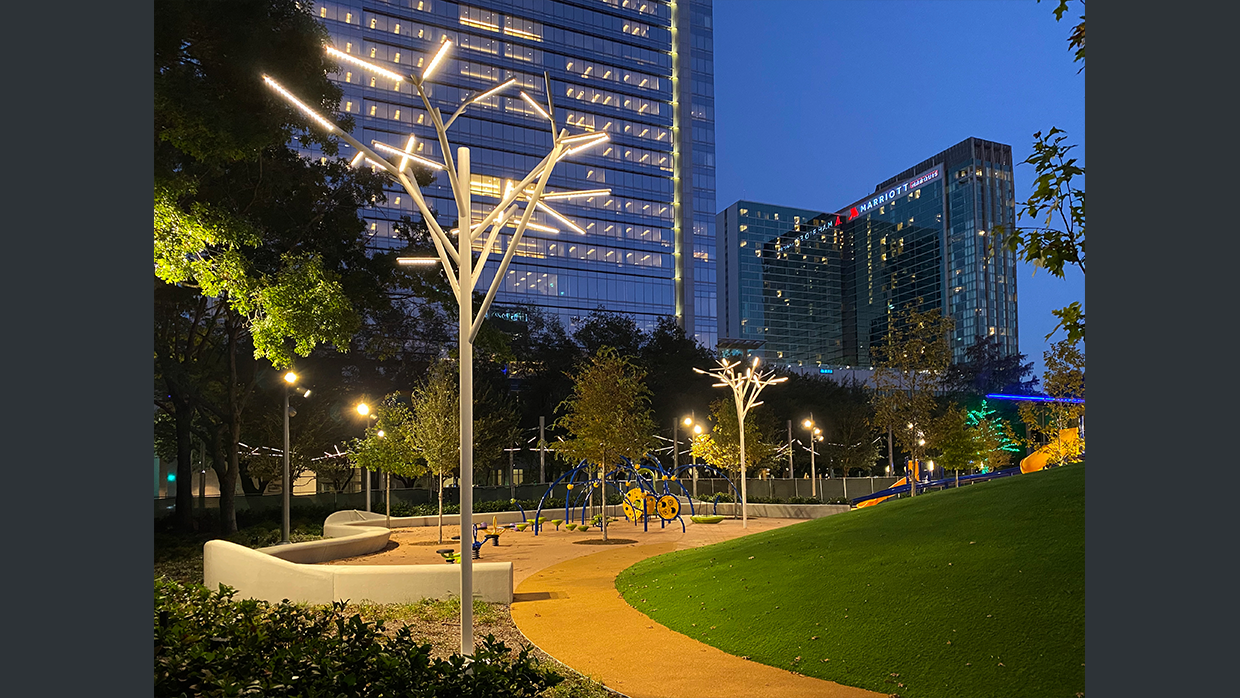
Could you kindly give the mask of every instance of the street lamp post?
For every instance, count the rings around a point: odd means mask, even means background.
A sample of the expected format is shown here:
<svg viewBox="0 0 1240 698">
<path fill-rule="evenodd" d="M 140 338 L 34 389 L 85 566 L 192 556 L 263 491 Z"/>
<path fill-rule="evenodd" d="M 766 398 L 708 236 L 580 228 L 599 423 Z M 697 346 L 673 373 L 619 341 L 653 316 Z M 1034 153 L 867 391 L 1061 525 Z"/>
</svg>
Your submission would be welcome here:
<svg viewBox="0 0 1240 698">
<path fill-rule="evenodd" d="M 787 377 L 775 377 L 774 371 L 758 372 L 759 357 L 755 356 L 743 375 L 737 375 L 734 370 L 740 365 L 740 361 L 730 362 L 725 359 L 719 359 L 719 368 L 710 371 L 694 368 L 695 372 L 713 377 L 720 380 L 711 387 L 728 387 L 732 389 L 738 421 L 740 478 L 742 484 L 741 491 L 742 528 L 747 528 L 747 496 L 745 438 L 744 426 L 745 418 L 749 410 L 763 403 L 757 399 L 762 390 L 769 385 L 785 382 Z"/>
<path fill-rule="evenodd" d="M 365 512 L 371 512 L 372 506 L 372 493 L 370 473 L 369 469 L 363 467 L 362 471 L 363 485 L 365 496 Z M 364 402 L 360 402 L 356 407 L 356 412 L 364 418 L 362 438 L 365 438 L 365 434 L 369 424 L 369 420 L 378 415 L 371 415 L 370 406 Z"/>
<path fill-rule="evenodd" d="M 282 538 L 280 544 L 290 544 L 290 517 L 292 484 L 291 479 L 290 442 L 290 393 L 293 386 L 299 379 L 296 373 L 289 371 L 284 376 L 285 383 L 283 401 L 283 458 L 282 481 Z M 311 391 L 307 389 L 302 397 L 308 397 Z"/>
<path fill-rule="evenodd" d="M 815 442 L 822 440 L 821 429 L 816 426 L 811 413 L 810 418 L 803 421 L 803 427 L 809 431 L 811 463 L 811 480 L 812 484 L 811 495 L 816 498 L 818 497 L 816 485 Z"/>
<path fill-rule="evenodd" d="M 469 149 L 462 147 L 453 151 L 448 139 L 448 129 L 468 106 L 496 96 L 516 83 L 514 78 L 492 88 L 468 96 L 445 122 L 439 109 L 433 107 L 424 86 L 452 48 L 452 40 L 444 40 L 419 76 L 398 74 L 330 47 L 325 50 L 333 58 L 354 64 L 397 84 L 408 79 L 417 93 L 436 132 L 443 163 L 415 154 L 416 138 L 411 134 L 403 149 L 372 140 L 373 150 L 323 117 L 267 75 L 262 78 L 277 93 L 330 135 L 339 137 L 358 151 L 353 165 L 369 164 L 396 179 L 417 206 L 437 251 L 437 258 L 397 258 L 400 265 L 440 264 L 459 304 L 458 316 L 460 423 L 461 654 L 473 655 L 472 578 L 472 550 L 468 532 L 472 524 L 473 446 L 473 343 L 528 227 L 554 233 L 559 229 L 530 221 L 536 208 L 580 236 L 588 232 L 549 206 L 546 201 L 610 195 L 610 189 L 550 192 L 545 189 L 554 168 L 563 159 L 610 140 L 606 131 L 572 134 L 558 127 L 550 93 L 549 76 L 543 73 L 548 97 L 544 104 L 521 90 L 518 95 L 538 116 L 549 121 L 553 148 L 520 182 L 507 181 L 501 192 L 479 195 L 499 201 L 475 223 L 472 205 Z M 413 163 L 446 173 L 454 195 L 459 228 L 445 232 L 423 197 L 420 186 L 411 177 Z M 504 227 L 513 227 L 503 257 L 492 275 L 483 273 Z M 490 287 L 475 314 L 472 293 L 483 277 L 490 276 Z M 481 247 L 475 264 L 475 242 Z M 455 249 L 451 236 L 456 235 Z"/>
</svg>

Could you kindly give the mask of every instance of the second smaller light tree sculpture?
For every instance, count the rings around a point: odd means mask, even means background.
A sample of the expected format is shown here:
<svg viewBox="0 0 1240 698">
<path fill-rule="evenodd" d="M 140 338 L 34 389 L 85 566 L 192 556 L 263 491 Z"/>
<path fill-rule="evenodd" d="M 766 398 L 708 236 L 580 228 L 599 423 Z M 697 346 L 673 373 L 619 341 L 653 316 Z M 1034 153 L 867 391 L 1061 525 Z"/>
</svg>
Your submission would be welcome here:
<svg viewBox="0 0 1240 698">
<path fill-rule="evenodd" d="M 757 369 L 759 358 L 755 356 L 743 374 L 737 374 L 736 370 L 741 364 L 740 360 L 731 362 L 725 359 L 719 359 L 719 368 L 710 371 L 694 368 L 695 372 L 706 375 L 710 375 L 720 381 L 711 387 L 728 387 L 732 389 L 737 412 L 739 441 L 739 459 L 741 490 L 742 527 L 747 529 L 747 503 L 745 433 L 745 419 L 749 410 L 763 403 L 757 399 L 762 390 L 768 386 L 786 381 L 787 377 L 775 377 L 774 371 L 761 371 Z"/>
</svg>

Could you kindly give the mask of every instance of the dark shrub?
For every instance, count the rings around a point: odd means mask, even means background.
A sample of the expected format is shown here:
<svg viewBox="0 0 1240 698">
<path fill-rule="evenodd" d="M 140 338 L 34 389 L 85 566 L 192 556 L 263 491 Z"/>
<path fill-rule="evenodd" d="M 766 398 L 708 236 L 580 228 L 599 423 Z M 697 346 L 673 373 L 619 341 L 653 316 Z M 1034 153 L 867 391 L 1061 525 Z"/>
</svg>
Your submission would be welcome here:
<svg viewBox="0 0 1240 698">
<path fill-rule="evenodd" d="M 431 657 L 431 645 L 419 642 L 404 626 L 389 636 L 383 632 L 383 622 L 367 623 L 358 614 L 346 618 L 343 602 L 325 608 L 286 603 L 274 604 L 253 600 L 234 601 L 235 590 L 210 591 L 201 586 L 156 579 L 155 584 L 154 627 L 154 696 L 163 696 L 461 696 L 514 696 L 531 698 L 563 680 L 558 674 L 541 667 L 527 648 L 514 657 L 504 644 L 489 636 L 478 646 L 468 674 L 464 657 L 456 654 L 446 660 Z"/>
</svg>

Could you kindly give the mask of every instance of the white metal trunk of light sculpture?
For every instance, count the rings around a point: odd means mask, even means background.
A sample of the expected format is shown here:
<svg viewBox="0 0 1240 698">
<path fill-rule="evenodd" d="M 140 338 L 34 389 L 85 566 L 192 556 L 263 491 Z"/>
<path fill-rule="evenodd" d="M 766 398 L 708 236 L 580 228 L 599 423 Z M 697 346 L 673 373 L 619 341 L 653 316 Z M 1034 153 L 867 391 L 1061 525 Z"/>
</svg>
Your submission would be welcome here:
<svg viewBox="0 0 1240 698">
<path fill-rule="evenodd" d="M 566 157 L 609 140 L 605 131 L 570 135 L 565 128 L 558 131 L 550 98 L 545 107 L 523 91 L 519 97 L 541 117 L 549 121 L 553 139 L 552 151 L 517 184 L 508 183 L 498 203 L 477 222 L 473 222 L 469 148 L 457 148 L 455 161 L 446 131 L 469 105 L 497 95 L 514 83 L 515 79 L 468 97 L 445 123 L 439 109 L 433 107 L 424 87 L 453 44 L 445 40 L 420 75 L 400 75 L 330 47 L 325 50 L 331 56 L 397 82 L 409 80 L 415 88 L 436 131 L 445 162 L 439 163 L 414 153 L 416 138 L 411 134 L 403 148 L 374 141 L 372 150 L 309 107 L 268 76 L 262 76 L 267 84 L 329 134 L 341 138 L 358 151 L 352 165 L 370 164 L 395 178 L 409 194 L 422 215 L 438 254 L 437 258 L 399 258 L 399 264 L 441 264 L 459 304 L 460 408 L 460 486 L 461 654 L 473 655 L 472 580 L 473 369 L 473 344 L 527 227 L 556 234 L 557 229 L 530 222 L 536 207 L 575 232 L 584 235 L 586 231 L 546 204 L 544 200 L 609 195 L 610 189 L 546 193 L 545 188 L 555 165 Z M 427 205 L 410 167 L 414 163 L 447 173 L 459 212 L 455 247 Z M 500 231 L 507 226 L 516 227 L 479 308 L 474 312 L 472 294 L 497 243 Z M 473 256 L 475 242 L 482 242 L 476 263 Z"/>
<path fill-rule="evenodd" d="M 720 381 L 711 387 L 728 387 L 732 390 L 736 407 L 738 423 L 741 494 L 742 528 L 747 528 L 747 500 L 746 461 L 744 423 L 749 410 L 763 403 L 756 398 L 766 386 L 786 381 L 787 377 L 776 378 L 774 371 L 761 372 L 757 370 L 759 358 L 755 356 L 743 374 L 737 375 L 734 370 L 742 363 L 740 361 L 730 362 L 725 359 L 719 359 L 719 368 L 708 371 L 694 368 L 695 372 L 714 377 Z"/>
</svg>

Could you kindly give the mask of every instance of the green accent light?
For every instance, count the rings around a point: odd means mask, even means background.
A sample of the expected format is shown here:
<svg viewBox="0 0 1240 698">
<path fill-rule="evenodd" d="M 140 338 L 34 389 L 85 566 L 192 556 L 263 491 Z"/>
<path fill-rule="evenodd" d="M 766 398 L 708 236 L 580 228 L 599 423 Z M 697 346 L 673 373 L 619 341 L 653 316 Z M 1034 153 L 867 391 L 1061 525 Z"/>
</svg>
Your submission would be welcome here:
<svg viewBox="0 0 1240 698">
<path fill-rule="evenodd" d="M 175 473 L 169 473 L 167 476 L 167 481 L 170 482 L 175 482 L 176 478 L 176 477 Z"/>
</svg>

